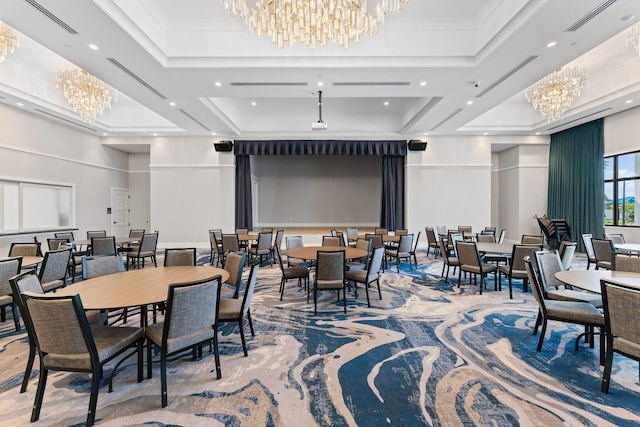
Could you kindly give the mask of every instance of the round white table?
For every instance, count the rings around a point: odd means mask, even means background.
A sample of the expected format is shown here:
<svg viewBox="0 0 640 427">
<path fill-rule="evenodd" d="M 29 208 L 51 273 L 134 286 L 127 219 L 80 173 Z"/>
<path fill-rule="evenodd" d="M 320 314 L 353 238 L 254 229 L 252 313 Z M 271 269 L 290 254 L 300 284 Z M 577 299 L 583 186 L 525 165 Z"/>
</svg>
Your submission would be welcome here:
<svg viewBox="0 0 640 427">
<path fill-rule="evenodd" d="M 640 273 L 623 272 L 606 270 L 577 270 L 566 270 L 555 273 L 555 277 L 562 282 L 577 288 L 597 293 L 601 293 L 600 279 L 605 279 L 612 282 L 628 286 L 632 286 L 640 288 Z"/>
</svg>

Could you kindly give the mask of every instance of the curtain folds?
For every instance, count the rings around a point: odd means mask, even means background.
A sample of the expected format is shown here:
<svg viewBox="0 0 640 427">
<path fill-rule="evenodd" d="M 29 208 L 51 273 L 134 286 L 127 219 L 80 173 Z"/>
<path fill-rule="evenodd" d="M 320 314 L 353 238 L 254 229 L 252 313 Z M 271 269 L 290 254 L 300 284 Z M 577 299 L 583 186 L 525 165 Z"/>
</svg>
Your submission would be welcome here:
<svg viewBox="0 0 640 427">
<path fill-rule="evenodd" d="M 565 218 L 570 227 L 572 239 L 578 242 L 578 251 L 585 252 L 580 235 L 588 232 L 596 238 L 604 238 L 604 150 L 603 119 L 599 119 L 568 130 L 551 135 L 549 154 L 549 169 L 547 214 L 549 218 Z"/>
<path fill-rule="evenodd" d="M 236 173 L 235 186 L 236 190 L 235 201 L 235 224 L 236 228 L 245 228 L 252 229 L 253 220 L 252 217 L 252 203 L 251 178 L 250 155 L 236 155 Z"/>
<path fill-rule="evenodd" d="M 251 176 L 250 155 L 371 155 L 382 156 L 383 160 L 382 175 L 383 186 L 382 190 L 380 226 L 393 230 L 399 228 L 404 228 L 404 159 L 407 153 L 407 145 L 405 141 L 361 141 L 339 140 L 302 140 L 244 141 L 234 141 L 234 153 L 236 157 L 236 181 L 235 218 L 236 228 L 252 228 L 253 221 L 252 216 Z"/>
</svg>

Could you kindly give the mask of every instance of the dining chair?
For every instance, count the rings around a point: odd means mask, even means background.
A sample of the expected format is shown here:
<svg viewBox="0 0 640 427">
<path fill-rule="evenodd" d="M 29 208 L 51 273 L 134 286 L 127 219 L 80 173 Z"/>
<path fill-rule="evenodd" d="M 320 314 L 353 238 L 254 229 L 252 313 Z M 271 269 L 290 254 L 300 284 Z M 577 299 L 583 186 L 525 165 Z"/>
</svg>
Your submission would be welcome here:
<svg viewBox="0 0 640 427">
<path fill-rule="evenodd" d="M 581 235 L 581 236 L 587 257 L 587 269 L 589 269 L 591 264 L 596 264 L 597 262 L 593 248 L 592 240 L 593 238 L 592 234 L 586 233 Z"/>
<path fill-rule="evenodd" d="M 301 287 L 303 280 L 305 285 L 305 291 L 309 290 L 308 289 L 309 275 L 309 271 L 308 267 L 303 265 L 293 266 L 289 263 L 287 268 L 284 267 L 282 259 L 282 255 L 279 247 L 276 247 L 276 255 L 278 264 L 280 268 L 282 274 L 281 279 L 279 291 L 280 291 L 280 299 L 282 302 L 284 293 L 285 286 L 287 281 L 297 279 L 298 281 L 298 286 Z"/>
<path fill-rule="evenodd" d="M 440 250 L 440 246 L 438 243 L 438 239 L 434 230 L 433 227 L 425 227 L 425 233 L 427 240 L 427 258 L 431 249 L 433 249 L 434 258 L 437 258 L 438 253 Z"/>
<path fill-rule="evenodd" d="M 358 239 L 354 248 L 364 250 L 368 253 L 364 257 L 346 262 L 346 270 L 355 270 L 357 269 L 362 270 L 366 270 L 368 267 L 371 252 L 372 248 L 372 241 L 365 239 Z"/>
<path fill-rule="evenodd" d="M 408 233 L 408 229 L 397 229 L 395 230 L 394 231 L 394 235 L 398 236 L 407 235 Z"/>
<path fill-rule="evenodd" d="M 397 271 L 399 274 L 399 264 L 401 259 L 405 259 L 409 261 L 410 270 L 412 271 L 412 253 L 411 255 L 413 240 L 413 234 L 409 234 L 405 235 L 401 235 L 398 244 L 395 248 L 387 248 L 385 251 L 385 257 L 389 259 L 395 259 L 396 263 Z"/>
<path fill-rule="evenodd" d="M 39 280 L 45 292 L 49 292 L 64 286 L 66 285 L 65 281 L 71 256 L 71 248 L 55 250 L 53 251 L 48 251 L 45 255 L 38 274 Z"/>
<path fill-rule="evenodd" d="M 240 252 L 240 243 L 238 238 L 238 234 L 222 234 L 222 240 L 221 242 L 223 254 L 223 259 L 222 261 L 223 267 L 226 262 L 226 257 L 228 253 L 236 252 Z"/>
<path fill-rule="evenodd" d="M 591 304 L 586 302 L 551 300 L 544 297 L 544 293 L 542 287 L 533 273 L 531 262 L 531 258 L 525 261 L 525 269 L 535 297 L 539 307 L 539 313 L 542 327 L 536 351 L 541 351 L 546 331 L 548 321 L 551 320 L 575 324 L 584 325 L 586 329 L 585 333 L 579 334 L 575 342 L 575 351 L 578 351 L 580 338 L 586 334 L 591 336 L 590 343 L 593 348 L 593 334 L 590 332 L 596 327 L 600 329 L 600 353 L 601 365 L 604 361 L 605 342 L 604 339 L 604 316 L 598 309 Z M 533 332 L 536 334 L 537 330 Z"/>
<path fill-rule="evenodd" d="M 113 255 L 117 253 L 116 241 L 114 236 L 107 236 L 101 237 L 97 236 L 93 236 L 90 240 L 91 240 L 91 255 Z"/>
<path fill-rule="evenodd" d="M 418 267 L 417 254 L 417 252 L 419 241 L 421 235 L 421 231 L 419 230 L 415 240 L 412 248 L 410 251 L 410 255 L 413 257 L 416 268 Z"/>
<path fill-rule="evenodd" d="M 299 247 L 304 247 L 304 244 L 302 236 L 287 236 L 285 239 L 285 245 L 287 250 Z M 288 267 L 296 267 L 301 266 L 307 268 L 314 263 L 309 263 L 305 261 L 291 258 L 287 256 L 287 263 Z"/>
<path fill-rule="evenodd" d="M 270 266 L 272 266 L 271 254 L 272 240 L 272 233 L 259 232 L 257 244 L 254 248 L 250 248 L 248 251 L 249 256 L 251 256 L 255 259 L 259 259 L 259 262 L 262 263 L 265 257 L 269 260 Z"/>
<path fill-rule="evenodd" d="M 323 236 L 322 241 L 322 246 L 344 246 L 340 244 L 340 239 L 339 237 L 329 236 Z"/>
<path fill-rule="evenodd" d="M 485 234 L 489 233 L 493 235 L 495 240 L 497 232 L 497 227 L 487 226 L 486 226 L 483 231 Z"/>
<path fill-rule="evenodd" d="M 91 240 L 94 237 L 107 237 L 107 235 L 106 230 L 99 230 L 95 231 L 87 231 L 86 236 L 87 236 L 87 240 Z"/>
<path fill-rule="evenodd" d="M 157 267 L 156 254 L 158 235 L 157 233 L 145 233 L 142 237 L 137 251 L 132 251 L 127 254 L 128 261 L 130 260 L 136 268 L 144 268 L 146 258 L 150 258 L 156 268 Z"/>
<path fill-rule="evenodd" d="M 486 288 L 486 276 L 492 272 L 494 275 L 494 286 L 497 291 L 497 266 L 495 265 L 482 262 L 478 252 L 476 242 L 457 241 L 455 247 L 456 245 L 457 254 L 460 265 L 458 275 L 458 287 L 460 286 L 461 280 L 461 275 L 463 272 L 473 274 L 474 280 L 474 285 L 477 285 L 477 277 L 480 276 L 480 293 L 482 296 L 483 288 Z"/>
<path fill-rule="evenodd" d="M 543 243 L 543 237 L 539 235 L 529 235 L 523 234 L 521 238 L 521 244 L 525 244 L 542 245 Z"/>
<path fill-rule="evenodd" d="M 38 386 L 32 412 L 31 422 L 36 422 L 39 418 L 49 371 L 87 372 L 91 374 L 91 387 L 86 426 L 92 426 L 95 421 L 97 398 L 103 366 L 116 357 L 130 349 L 134 351 L 125 357 L 137 354 L 137 381 L 142 382 L 143 346 L 144 333 L 142 327 L 122 327 L 104 326 L 90 327 L 79 296 L 48 296 L 26 293 L 21 295 L 26 297 L 25 305 L 29 320 L 25 322 L 30 338 L 34 341 L 39 354 L 40 366 Z M 112 387 L 112 380 L 115 373 L 115 368 L 109 377 L 110 391 Z"/>
<path fill-rule="evenodd" d="M 622 244 L 626 243 L 625 239 L 623 234 L 619 233 L 607 233 L 606 232 L 605 237 L 607 240 L 611 240 L 614 245 L 617 244 Z"/>
<path fill-rule="evenodd" d="M 631 256 L 624 254 L 616 254 L 614 257 L 613 267 L 612 270 L 617 271 L 629 272 L 640 273 L 640 257 L 636 256 Z"/>
<path fill-rule="evenodd" d="M 254 328 L 252 322 L 250 306 L 256 283 L 259 269 L 259 262 L 251 262 L 250 270 L 244 294 L 242 299 L 237 298 L 224 298 L 219 300 L 218 327 L 220 323 L 237 322 L 244 354 L 246 358 L 248 355 L 246 341 L 244 331 L 244 319 L 247 318 L 252 336 L 255 336 Z"/>
<path fill-rule="evenodd" d="M 163 265 L 164 267 L 177 266 L 196 266 L 196 248 L 166 248 L 164 254 L 164 260 Z"/>
<path fill-rule="evenodd" d="M 213 266 L 215 259 L 215 265 L 219 266 L 224 256 L 224 252 L 222 242 L 222 229 L 213 229 L 209 231 L 210 249 L 211 247 L 210 256 L 210 262 Z"/>
<path fill-rule="evenodd" d="M 345 268 L 345 250 L 337 251 L 317 251 L 317 262 L 315 280 L 313 287 L 314 309 L 314 314 L 317 315 L 318 290 L 335 290 L 338 294 L 338 302 L 340 299 L 340 291 L 343 291 L 344 309 L 346 315 L 346 291 Z M 307 293 L 307 301 L 308 303 L 309 293 Z"/>
<path fill-rule="evenodd" d="M 26 256 L 30 256 L 34 257 L 41 256 L 41 252 L 40 243 L 34 242 L 12 242 L 10 248 L 8 255 L 9 257 Z"/>
<path fill-rule="evenodd" d="M 229 274 L 229 279 L 223 283 L 233 289 L 233 298 L 236 299 L 239 297 L 239 291 L 243 284 L 242 274 L 246 263 L 247 256 L 246 252 L 231 252 L 227 254 L 224 268 Z M 227 293 L 228 288 L 222 288 L 224 293 Z"/>
<path fill-rule="evenodd" d="M 611 270 L 612 268 L 613 257 L 615 253 L 615 249 L 611 240 L 599 239 L 592 239 L 592 243 L 595 257 L 596 261 L 596 270 L 600 269 L 600 268 L 604 269 Z"/>
<path fill-rule="evenodd" d="M 137 239 L 136 241 L 125 243 L 118 246 L 118 252 L 128 253 L 131 252 L 137 252 L 140 245 L 140 240 L 147 230 L 144 229 L 130 229 L 128 237 L 131 239 Z"/>
<path fill-rule="evenodd" d="M 374 228 L 374 234 L 384 235 L 388 235 L 388 229 L 386 228 Z"/>
<path fill-rule="evenodd" d="M 558 250 L 559 255 L 562 261 L 563 269 L 566 270 L 570 269 L 571 263 L 578 243 L 564 240 L 560 243 Z"/>
<path fill-rule="evenodd" d="M 603 279 L 601 283 L 601 292 L 603 301 L 605 334 L 607 340 L 601 391 L 608 394 L 610 383 L 614 352 L 640 362 L 640 330 L 636 321 L 629 321 L 635 319 L 640 309 L 640 289 L 626 286 Z"/>
<path fill-rule="evenodd" d="M 347 227 L 345 231 L 348 246 L 355 246 L 357 239 L 358 241 L 358 236 L 359 236 L 357 227 Z"/>
<path fill-rule="evenodd" d="M 9 279 L 21 273 L 20 272 L 22 261 L 22 257 L 14 257 L 16 258 L 11 258 L 0 260 L 0 321 L 6 322 L 6 307 L 10 306 L 12 311 L 13 320 L 15 325 L 15 330 L 19 331 L 21 330 L 17 305 L 13 297 Z"/>
<path fill-rule="evenodd" d="M 511 256 L 509 260 L 509 265 L 505 266 L 502 265 L 498 266 L 498 282 L 499 290 L 501 290 L 501 279 L 503 274 L 508 278 L 509 290 L 509 298 L 513 300 L 512 279 L 518 279 L 522 281 L 522 289 L 526 294 L 527 290 L 528 277 L 524 265 L 524 261 L 525 257 L 534 257 L 536 251 L 542 250 L 542 245 L 514 245 Z"/>
<path fill-rule="evenodd" d="M 85 280 L 109 274 L 112 274 L 125 271 L 125 268 L 122 254 L 118 253 L 119 254 L 86 256 L 82 260 L 83 280 Z"/>
<path fill-rule="evenodd" d="M 168 357 L 182 352 L 188 349 L 192 351 L 194 357 L 202 357 L 202 344 L 213 342 L 216 375 L 218 380 L 222 377 L 218 347 L 217 332 L 217 324 L 221 286 L 221 276 L 210 279 L 169 285 L 165 316 L 163 321 L 149 325 L 145 332 L 147 339 L 147 377 L 152 379 L 152 347 L 157 347 L 160 351 L 161 391 L 162 407 L 166 407 L 168 403 L 167 370 Z"/>
<path fill-rule="evenodd" d="M 273 244 L 270 248 L 270 253 L 271 259 L 275 259 L 275 247 L 281 248 L 282 243 L 284 236 L 284 231 L 285 230 L 281 229 L 276 231 L 276 233 Z"/>
<path fill-rule="evenodd" d="M 373 250 L 369 264 L 366 269 L 350 269 L 345 272 L 345 279 L 348 281 L 354 281 L 356 288 L 356 299 L 357 297 L 357 283 L 362 283 L 365 289 L 368 307 L 372 306 L 370 305 L 369 285 L 375 281 L 377 285 L 380 300 L 382 300 L 380 285 L 380 273 L 385 249 L 382 247 L 378 247 Z M 345 301 L 346 299 L 346 293 L 345 295 Z"/>
<path fill-rule="evenodd" d="M 479 233 L 477 234 L 476 235 L 476 242 L 482 242 L 491 243 L 495 243 L 495 238 L 493 234 L 483 234 Z"/>
<path fill-rule="evenodd" d="M 439 239 L 438 242 L 439 248 L 443 258 L 443 268 L 441 274 L 441 279 L 444 275 L 445 283 L 449 282 L 448 281 L 450 266 L 454 267 L 453 271 L 454 275 L 456 270 L 460 265 L 459 261 L 456 256 L 450 256 L 450 251 L 446 247 L 443 239 Z M 446 268 L 446 275 L 445 272 L 445 266 Z"/>
</svg>

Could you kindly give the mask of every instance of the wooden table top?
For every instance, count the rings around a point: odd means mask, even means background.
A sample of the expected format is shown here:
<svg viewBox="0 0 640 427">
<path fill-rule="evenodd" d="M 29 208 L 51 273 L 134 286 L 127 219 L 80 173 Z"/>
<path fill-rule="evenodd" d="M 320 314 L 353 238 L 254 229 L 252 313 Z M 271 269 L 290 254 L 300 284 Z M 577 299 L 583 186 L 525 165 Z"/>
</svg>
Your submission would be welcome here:
<svg viewBox="0 0 640 427">
<path fill-rule="evenodd" d="M 22 260 L 21 268 L 30 267 L 31 267 L 35 266 L 39 264 L 43 261 L 43 257 L 31 256 L 21 256 Z M 19 258 L 17 257 L 2 257 L 1 259 L 3 260 L 11 258 Z"/>
<path fill-rule="evenodd" d="M 494 254 L 511 254 L 513 250 L 513 243 L 503 243 L 481 242 L 477 242 L 477 247 L 479 252 Z"/>
<path fill-rule="evenodd" d="M 229 278 L 229 273 L 223 269 L 206 266 L 182 266 L 178 267 L 168 267 L 146 268 L 107 275 L 85 280 L 81 282 L 65 287 L 57 291 L 55 295 L 71 295 L 80 294 L 84 309 L 114 309 L 126 307 L 133 307 L 162 302 L 166 301 L 169 285 L 179 283 L 207 279 L 220 275 L 223 283 Z"/>
<path fill-rule="evenodd" d="M 384 234 L 380 236 L 382 236 L 383 242 L 399 242 L 400 238 L 400 236 Z M 359 233 L 358 238 L 363 239 L 367 238 L 365 234 L 360 234 Z M 368 234 L 372 234 L 374 233 L 370 233 Z"/>
<path fill-rule="evenodd" d="M 349 247 L 331 246 L 306 246 L 304 247 L 300 247 L 288 249 L 283 252 L 288 256 L 294 258 L 306 260 L 317 260 L 317 255 L 318 251 L 338 251 L 345 250 L 345 259 L 354 259 L 363 257 L 367 255 L 367 251 L 366 250 Z"/>
<path fill-rule="evenodd" d="M 640 287 L 640 273 L 623 272 L 606 270 L 568 270 L 555 273 L 555 277 L 564 283 L 578 288 L 596 293 L 601 293 L 600 279 L 605 279 L 612 282 L 629 286 Z"/>
<path fill-rule="evenodd" d="M 116 238 L 116 245 L 118 245 L 137 242 L 141 240 L 141 238 L 118 237 L 117 237 Z M 82 239 L 78 240 L 74 240 L 72 243 L 77 246 L 84 245 L 91 245 L 91 240 L 89 239 Z"/>
</svg>

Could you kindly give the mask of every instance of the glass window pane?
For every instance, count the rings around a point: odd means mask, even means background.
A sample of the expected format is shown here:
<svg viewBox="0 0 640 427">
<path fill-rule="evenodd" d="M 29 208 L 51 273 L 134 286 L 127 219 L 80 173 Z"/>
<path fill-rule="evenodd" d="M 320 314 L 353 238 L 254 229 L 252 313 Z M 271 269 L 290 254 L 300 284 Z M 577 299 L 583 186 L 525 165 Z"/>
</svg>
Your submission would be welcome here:
<svg viewBox="0 0 640 427">
<path fill-rule="evenodd" d="M 618 221 L 619 225 L 638 225 L 635 219 L 636 195 L 636 191 L 638 180 L 630 180 L 626 181 L 622 181 L 618 183 Z"/>
<path fill-rule="evenodd" d="M 613 192 L 614 187 L 613 182 L 609 182 L 604 184 L 604 194 L 605 192 L 604 201 L 604 217 L 605 225 L 614 225 L 614 190 Z"/>
<path fill-rule="evenodd" d="M 609 158 L 604 158 L 604 179 L 607 180 L 612 180 L 614 177 L 614 157 L 607 157 Z"/>
<path fill-rule="evenodd" d="M 618 178 L 636 177 L 640 176 L 640 172 L 636 169 L 640 163 L 640 153 L 632 153 L 618 156 Z"/>
</svg>

